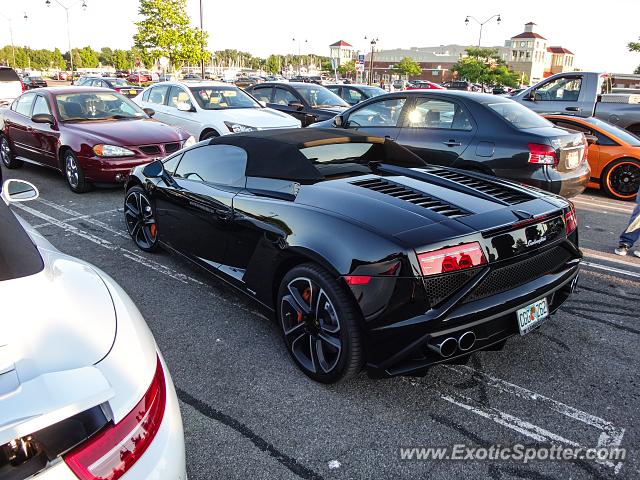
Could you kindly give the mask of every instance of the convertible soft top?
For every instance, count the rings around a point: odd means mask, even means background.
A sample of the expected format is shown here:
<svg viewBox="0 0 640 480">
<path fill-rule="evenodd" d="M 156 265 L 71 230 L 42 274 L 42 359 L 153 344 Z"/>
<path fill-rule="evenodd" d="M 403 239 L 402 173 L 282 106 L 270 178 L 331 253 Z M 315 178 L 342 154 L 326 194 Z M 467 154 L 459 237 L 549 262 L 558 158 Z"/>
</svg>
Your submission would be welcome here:
<svg viewBox="0 0 640 480">
<path fill-rule="evenodd" d="M 230 145 L 242 148 L 247 152 L 246 176 L 275 178 L 305 183 L 321 181 L 324 177 L 309 158 L 301 153 L 300 149 L 343 143 L 372 143 L 374 147 L 357 161 L 365 163 L 372 161 L 406 167 L 422 167 L 426 165 L 422 159 L 405 148 L 385 138 L 373 136 L 368 136 L 345 130 L 312 128 L 293 128 L 289 129 L 275 129 L 234 134 L 213 138 L 209 143 L 213 145 Z"/>
</svg>

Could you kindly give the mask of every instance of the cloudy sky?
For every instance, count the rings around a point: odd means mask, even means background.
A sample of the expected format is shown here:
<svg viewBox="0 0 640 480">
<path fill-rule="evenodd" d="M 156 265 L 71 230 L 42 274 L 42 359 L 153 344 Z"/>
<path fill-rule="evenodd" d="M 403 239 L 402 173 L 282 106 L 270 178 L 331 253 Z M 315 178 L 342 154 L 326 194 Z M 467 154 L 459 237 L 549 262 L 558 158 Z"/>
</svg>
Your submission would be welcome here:
<svg viewBox="0 0 640 480">
<path fill-rule="evenodd" d="M 640 62 L 640 53 L 627 53 L 626 44 L 640 36 L 637 19 L 640 14 L 640 0 L 613 0 L 593 3 L 597 8 L 590 8 L 591 2 L 544 0 L 532 2 L 509 2 L 494 0 L 458 0 L 454 2 L 398 2 L 379 0 L 322 1 L 316 0 L 245 0 L 238 2 L 204 0 L 204 25 L 210 36 L 210 48 L 214 50 L 230 48 L 248 51 L 255 55 L 265 56 L 271 53 L 298 53 L 298 38 L 302 53 L 328 54 L 328 44 L 343 39 L 363 50 L 368 44 L 364 37 L 377 36 L 381 48 L 433 46 L 452 43 L 477 44 L 479 25 L 472 23 L 465 27 L 464 17 L 471 14 L 481 21 L 499 12 L 503 21 L 499 26 L 493 21 L 484 26 L 482 46 L 503 45 L 504 40 L 523 31 L 523 25 L 530 21 L 537 23 L 536 31 L 545 37 L 554 45 L 560 45 L 576 53 L 576 66 L 585 70 L 598 70 L 614 72 L 631 72 Z M 130 48 L 138 6 L 138 0 L 86 0 L 88 7 L 84 12 L 80 6 L 83 0 L 59 0 L 66 5 L 75 5 L 70 12 L 73 48 L 88 45 L 95 47 Z M 65 12 L 52 0 L 52 7 L 46 8 L 44 0 L 0 0 L 0 44 L 10 44 L 9 24 L 2 16 L 13 18 L 14 43 L 35 48 L 58 48 L 67 51 Z M 188 11 L 194 23 L 199 21 L 199 0 L 188 0 Z M 22 19 L 26 11 L 29 20 Z"/>
</svg>

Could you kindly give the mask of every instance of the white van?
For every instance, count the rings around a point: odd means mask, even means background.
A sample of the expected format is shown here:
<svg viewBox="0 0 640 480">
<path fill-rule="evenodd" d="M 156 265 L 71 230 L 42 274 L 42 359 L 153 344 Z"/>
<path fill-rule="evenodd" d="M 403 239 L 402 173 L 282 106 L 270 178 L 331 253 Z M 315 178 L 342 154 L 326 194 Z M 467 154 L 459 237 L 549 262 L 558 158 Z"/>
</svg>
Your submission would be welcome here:
<svg viewBox="0 0 640 480">
<path fill-rule="evenodd" d="M 23 90 L 23 85 L 18 75 L 12 68 L 0 66 L 0 107 L 10 104 L 14 99 L 22 94 Z"/>
</svg>

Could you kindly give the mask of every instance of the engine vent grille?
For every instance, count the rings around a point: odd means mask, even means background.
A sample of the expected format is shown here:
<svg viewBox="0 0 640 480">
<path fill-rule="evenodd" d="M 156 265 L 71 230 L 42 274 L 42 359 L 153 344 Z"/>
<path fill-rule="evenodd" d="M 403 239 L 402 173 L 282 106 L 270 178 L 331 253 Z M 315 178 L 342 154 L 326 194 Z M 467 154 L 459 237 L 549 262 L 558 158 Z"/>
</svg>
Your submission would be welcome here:
<svg viewBox="0 0 640 480">
<path fill-rule="evenodd" d="M 408 187 L 382 178 L 374 178 L 352 182 L 352 184 L 360 187 L 365 188 L 391 196 L 414 204 L 428 209 L 439 214 L 452 218 L 466 216 L 469 212 L 445 202 L 439 199 Z"/>
<path fill-rule="evenodd" d="M 156 155 L 161 153 L 161 150 L 159 146 L 155 145 L 148 145 L 144 146 L 139 147 L 142 152 L 147 155 Z"/>
<path fill-rule="evenodd" d="M 481 179 L 466 175 L 464 173 L 456 172 L 444 169 L 435 168 L 428 170 L 428 173 L 456 182 L 497 198 L 511 205 L 522 203 L 533 199 L 534 197 L 514 189 Z"/>
</svg>

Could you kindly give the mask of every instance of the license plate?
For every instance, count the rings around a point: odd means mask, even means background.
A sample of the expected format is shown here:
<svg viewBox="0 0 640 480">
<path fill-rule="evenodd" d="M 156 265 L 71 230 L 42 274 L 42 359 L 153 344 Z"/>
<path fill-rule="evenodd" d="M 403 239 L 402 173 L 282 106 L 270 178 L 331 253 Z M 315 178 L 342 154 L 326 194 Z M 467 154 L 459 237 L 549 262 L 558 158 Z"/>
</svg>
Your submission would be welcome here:
<svg viewBox="0 0 640 480">
<path fill-rule="evenodd" d="M 548 317 L 548 308 L 547 299 L 543 298 L 524 308 L 517 310 L 517 319 L 520 332 L 521 335 L 525 335 L 545 321 Z"/>
<path fill-rule="evenodd" d="M 129 94 L 132 95 L 136 95 L 137 93 L 137 91 L 135 90 L 129 90 Z"/>
<path fill-rule="evenodd" d="M 567 153 L 566 161 L 568 170 L 569 169 L 573 169 L 577 167 L 579 163 L 580 159 L 580 151 L 576 150 L 577 151 L 572 151 Z"/>
</svg>

